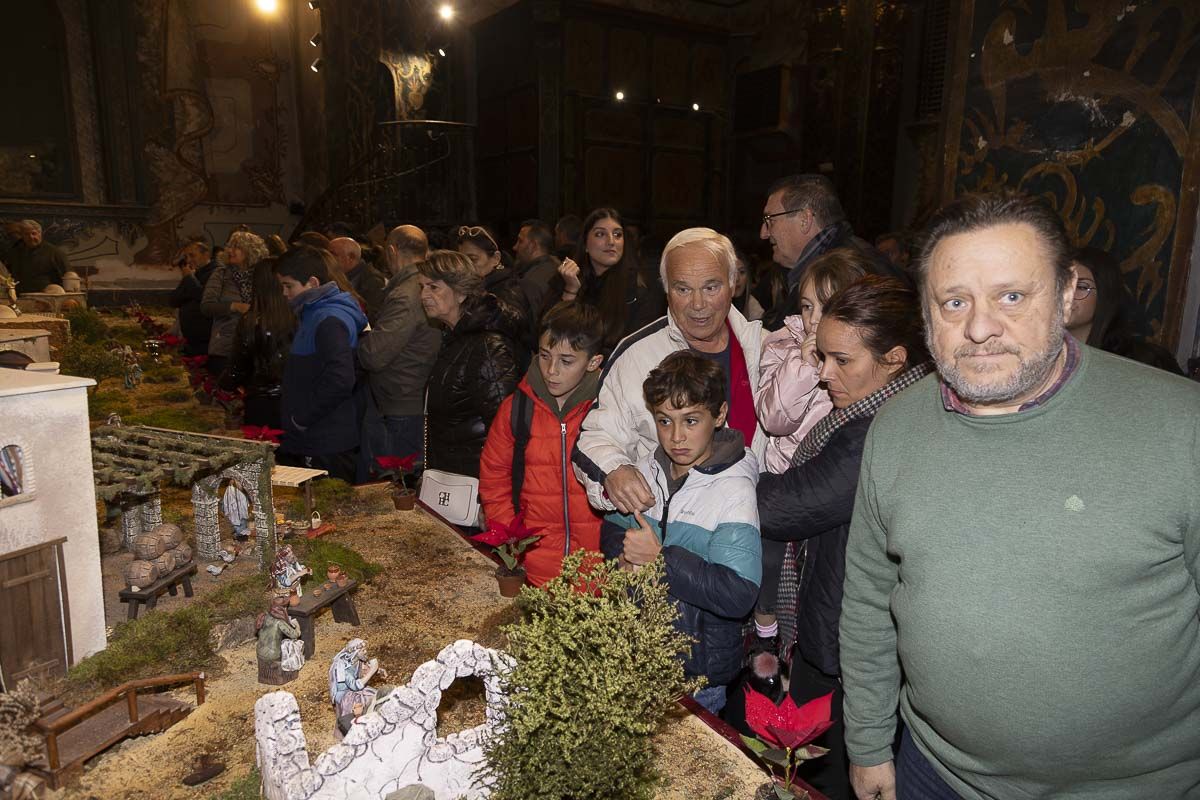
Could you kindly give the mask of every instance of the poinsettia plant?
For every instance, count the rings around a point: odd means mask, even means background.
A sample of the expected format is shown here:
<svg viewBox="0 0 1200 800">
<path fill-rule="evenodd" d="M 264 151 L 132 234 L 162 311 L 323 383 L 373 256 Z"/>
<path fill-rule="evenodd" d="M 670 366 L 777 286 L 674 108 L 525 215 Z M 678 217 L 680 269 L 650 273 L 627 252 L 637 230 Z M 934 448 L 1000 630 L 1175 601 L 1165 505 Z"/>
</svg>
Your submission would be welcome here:
<svg viewBox="0 0 1200 800">
<path fill-rule="evenodd" d="M 283 430 L 275 429 L 265 426 L 243 425 L 241 429 L 243 436 L 247 439 L 259 441 L 268 441 L 278 444 L 284 432 Z"/>
<path fill-rule="evenodd" d="M 154 337 L 164 346 L 170 348 L 176 348 L 182 345 L 185 340 L 181 337 L 177 335 L 169 333 L 164 333 Z"/>
<path fill-rule="evenodd" d="M 488 530 L 483 533 L 470 537 L 474 541 L 490 546 L 502 560 L 504 567 L 510 575 L 520 570 L 520 564 L 527 549 L 542 537 L 539 533 L 543 528 L 530 529 L 524 524 L 525 514 L 523 510 L 508 524 L 490 520 Z"/>
<path fill-rule="evenodd" d="M 778 706 L 769 698 L 747 686 L 745 701 L 746 722 L 758 737 L 741 736 L 754 755 L 766 764 L 772 775 L 776 796 L 781 800 L 802 800 L 809 796 L 808 792 L 795 785 L 797 769 L 803 761 L 825 755 L 829 749 L 810 744 L 832 726 L 831 713 L 832 692 L 798 707 L 788 694 Z"/>
<path fill-rule="evenodd" d="M 380 476 L 390 480 L 394 489 L 399 489 L 408 492 L 404 476 L 413 470 L 417 457 L 416 452 L 405 456 L 378 456 L 374 459 L 381 469 Z"/>
</svg>

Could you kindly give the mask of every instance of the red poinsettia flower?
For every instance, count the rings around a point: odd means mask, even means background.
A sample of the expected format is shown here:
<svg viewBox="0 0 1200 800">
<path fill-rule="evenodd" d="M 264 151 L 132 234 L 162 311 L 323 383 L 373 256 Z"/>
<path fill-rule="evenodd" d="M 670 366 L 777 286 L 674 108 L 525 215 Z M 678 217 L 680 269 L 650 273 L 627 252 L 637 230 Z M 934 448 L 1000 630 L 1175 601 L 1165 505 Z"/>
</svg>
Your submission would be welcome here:
<svg viewBox="0 0 1200 800">
<path fill-rule="evenodd" d="M 473 540 L 492 547 L 497 547 L 514 544 L 537 534 L 543 528 L 529 529 L 524 522 L 525 514 L 523 510 L 508 524 L 503 523 L 493 520 L 489 522 L 489 529 L 483 533 L 470 537 Z"/>
<path fill-rule="evenodd" d="M 417 454 L 415 453 L 402 457 L 394 456 L 378 456 L 375 460 L 380 467 L 385 470 L 395 472 L 407 472 L 412 470 L 417 459 Z"/>
<path fill-rule="evenodd" d="M 182 337 L 170 333 L 166 333 L 157 337 L 158 341 L 163 345 L 170 348 L 180 347 L 185 341 Z"/>
<path fill-rule="evenodd" d="M 285 431 L 271 428 L 267 426 L 242 426 L 241 430 L 245 438 L 253 440 L 268 441 L 275 443 L 279 443 L 281 437 Z"/>
<path fill-rule="evenodd" d="M 198 355 L 196 356 L 185 356 L 181 357 L 181 362 L 190 369 L 203 367 L 207 363 L 208 357 L 207 355 Z"/>
<path fill-rule="evenodd" d="M 764 741 L 776 747 L 792 750 L 802 747 L 812 741 L 831 727 L 834 722 L 830 719 L 832 693 L 823 696 L 797 707 L 789 694 L 778 707 L 767 697 L 747 686 L 745 702 L 746 720 L 751 729 Z"/>
</svg>

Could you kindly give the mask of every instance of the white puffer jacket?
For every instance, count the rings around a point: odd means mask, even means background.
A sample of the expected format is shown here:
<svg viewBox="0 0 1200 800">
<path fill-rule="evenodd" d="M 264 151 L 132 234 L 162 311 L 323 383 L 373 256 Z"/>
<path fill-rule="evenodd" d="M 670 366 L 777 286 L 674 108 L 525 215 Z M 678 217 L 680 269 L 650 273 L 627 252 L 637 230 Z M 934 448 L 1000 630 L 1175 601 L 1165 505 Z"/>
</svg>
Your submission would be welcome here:
<svg viewBox="0 0 1200 800">
<path fill-rule="evenodd" d="M 629 335 L 619 343 L 604 370 L 598 397 L 586 418 L 572 457 L 574 472 L 586 488 L 590 502 L 598 509 L 613 511 L 614 507 L 604 494 L 603 479 L 609 472 L 623 465 L 635 465 L 652 453 L 658 445 L 653 417 L 644 404 L 642 386 L 650 371 L 672 352 L 688 349 L 688 344 L 669 311 L 665 316 Z M 731 328 L 743 352 L 752 392 L 757 393 L 762 332 L 761 322 L 748 320 L 732 306 L 727 317 Z M 750 447 L 760 464 L 765 451 L 767 436 L 759 424 Z"/>
</svg>

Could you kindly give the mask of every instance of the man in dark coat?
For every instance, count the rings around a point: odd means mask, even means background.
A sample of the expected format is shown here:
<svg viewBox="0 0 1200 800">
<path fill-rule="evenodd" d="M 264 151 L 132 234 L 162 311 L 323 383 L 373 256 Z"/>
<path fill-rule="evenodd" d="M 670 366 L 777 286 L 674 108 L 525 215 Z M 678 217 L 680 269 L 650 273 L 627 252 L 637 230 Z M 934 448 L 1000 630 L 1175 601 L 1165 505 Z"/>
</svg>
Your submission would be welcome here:
<svg viewBox="0 0 1200 800">
<path fill-rule="evenodd" d="M 14 230 L 20 237 L 20 241 L 4 253 L 2 258 L 12 278 L 18 282 L 18 293 L 41 292 L 50 284 L 62 285 L 63 276 L 69 269 L 65 255 L 61 249 L 43 240 L 41 224 L 34 220 L 22 220 Z"/>
<path fill-rule="evenodd" d="M 556 276 L 560 260 L 550 252 L 554 244 L 554 234 L 548 224 L 540 220 L 532 219 L 522 223 L 513 251 L 517 262 L 516 272 L 531 307 L 535 314 L 544 307 L 552 279 Z"/>
<path fill-rule="evenodd" d="M 361 245 L 353 239 L 346 237 L 338 237 L 330 242 L 329 248 L 355 291 L 363 298 L 368 318 L 374 323 L 384 302 L 386 278 L 376 269 L 363 259 Z"/>
<path fill-rule="evenodd" d="M 910 283 L 910 279 L 869 243 L 855 235 L 830 179 L 820 174 L 786 175 L 771 186 L 764 206 L 760 237 L 771 242 L 774 262 L 786 271 L 786 297 L 771 297 L 769 288 L 772 281 L 765 279 L 759 282 L 766 290 L 765 297 L 756 292 L 756 297 L 766 311 L 763 318 L 764 327 L 772 331 L 782 327 L 784 316 L 799 313 L 799 286 L 808 265 L 817 258 L 835 248 L 850 247 L 862 252 L 875 267 L 874 273 Z"/>
<path fill-rule="evenodd" d="M 180 331 L 185 341 L 182 351 L 185 356 L 207 355 L 212 320 L 201 311 L 201 304 L 206 283 L 218 264 L 212 257 L 211 247 L 204 238 L 196 237 L 189 241 L 184 247 L 177 264 L 181 264 L 181 279 L 169 297 L 169 305 L 177 310 Z"/>
</svg>

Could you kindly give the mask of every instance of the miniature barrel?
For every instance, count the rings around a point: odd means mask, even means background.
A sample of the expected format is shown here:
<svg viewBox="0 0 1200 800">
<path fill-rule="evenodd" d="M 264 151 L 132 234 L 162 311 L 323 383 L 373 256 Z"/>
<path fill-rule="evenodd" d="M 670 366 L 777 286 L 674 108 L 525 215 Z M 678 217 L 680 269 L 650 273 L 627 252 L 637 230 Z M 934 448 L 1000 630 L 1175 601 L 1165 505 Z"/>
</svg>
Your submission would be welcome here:
<svg viewBox="0 0 1200 800">
<path fill-rule="evenodd" d="M 124 573 L 126 587 L 144 587 L 148 586 L 158 579 L 160 575 L 159 569 L 154 563 L 144 560 L 135 560 L 126 566 Z"/>
<path fill-rule="evenodd" d="M 136 558 L 144 560 L 151 561 L 163 554 L 167 548 L 163 538 L 156 529 L 139 535 L 134 539 L 133 550 Z"/>
<path fill-rule="evenodd" d="M 167 551 L 174 556 L 174 565 L 176 569 L 184 566 L 191 562 L 193 556 L 191 548 L 182 544 Z"/>
<path fill-rule="evenodd" d="M 183 543 L 183 531 L 179 526 L 171 523 L 164 523 L 154 527 L 150 533 L 157 533 L 164 544 L 165 549 L 171 549 L 177 547 Z"/>
<path fill-rule="evenodd" d="M 160 578 L 175 570 L 175 556 L 173 552 L 167 551 L 152 559 L 151 563 L 155 565 L 158 569 Z"/>
</svg>

